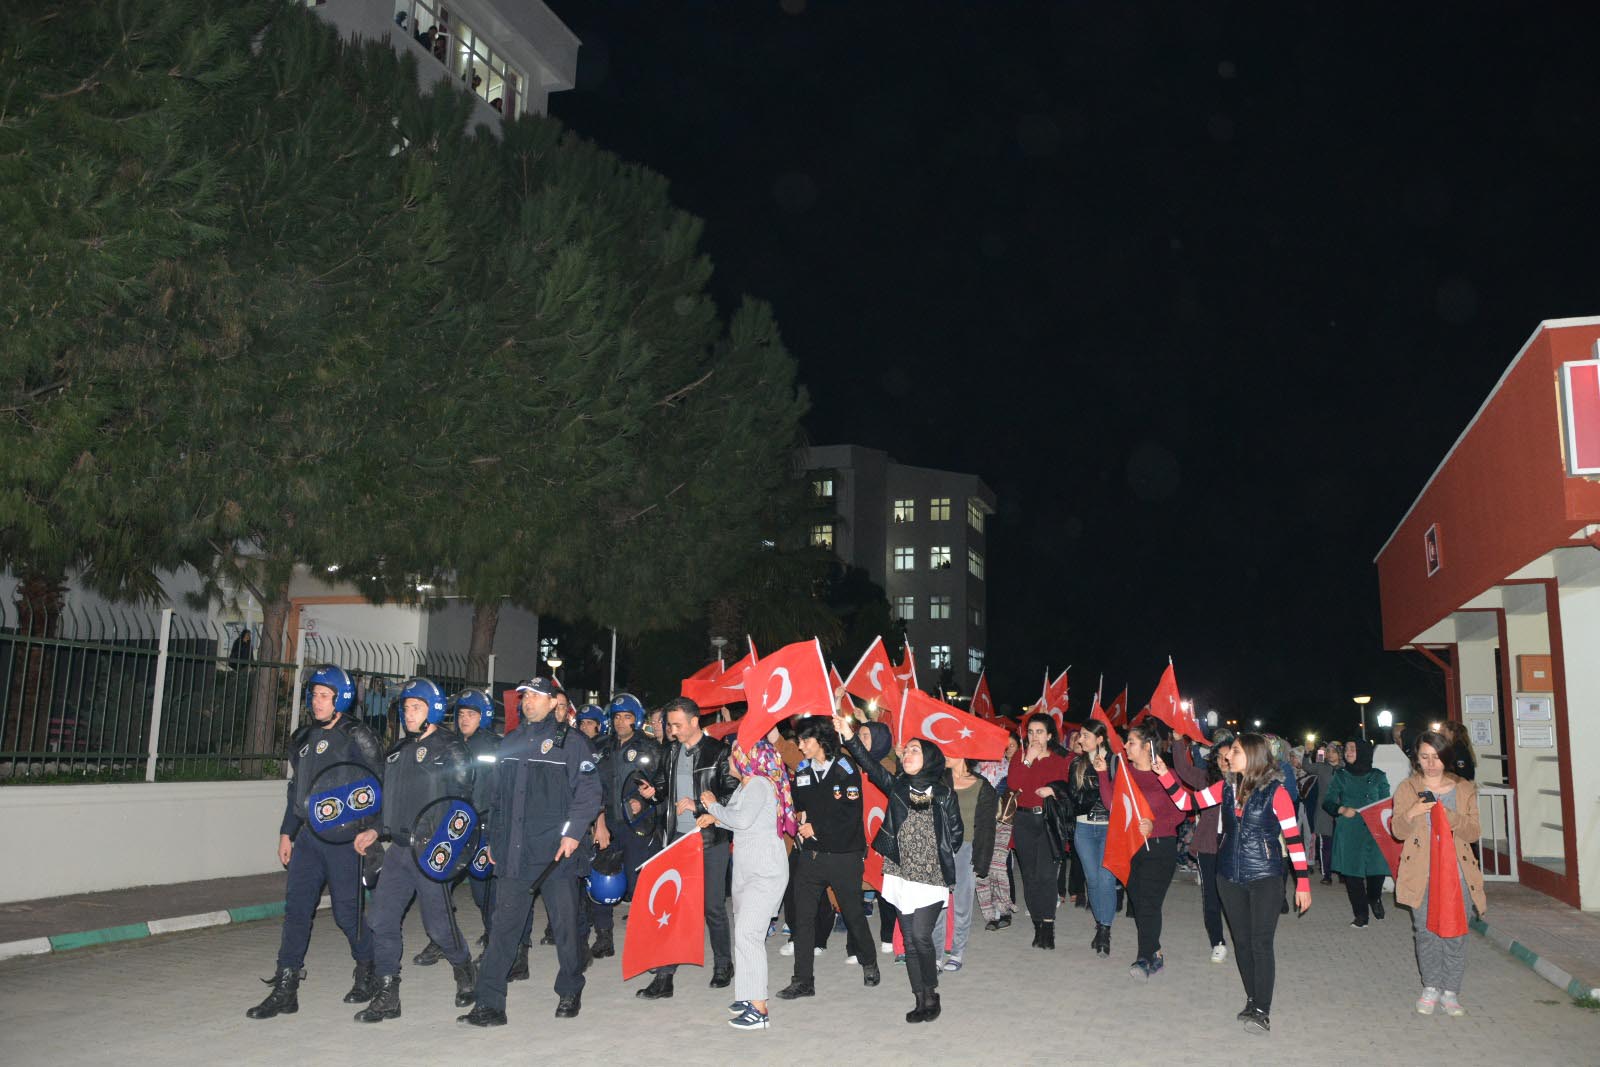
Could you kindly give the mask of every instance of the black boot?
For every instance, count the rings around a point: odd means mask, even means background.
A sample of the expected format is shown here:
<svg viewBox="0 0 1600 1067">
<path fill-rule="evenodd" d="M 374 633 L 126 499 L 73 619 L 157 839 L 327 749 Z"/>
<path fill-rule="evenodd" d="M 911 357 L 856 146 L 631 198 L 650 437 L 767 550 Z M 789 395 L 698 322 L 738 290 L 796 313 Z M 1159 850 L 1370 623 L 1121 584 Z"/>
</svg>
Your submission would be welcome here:
<svg viewBox="0 0 1600 1067">
<path fill-rule="evenodd" d="M 413 957 L 412 963 L 417 966 L 432 966 L 444 958 L 443 950 L 434 942 L 430 940 L 427 946 Z"/>
<path fill-rule="evenodd" d="M 401 1005 L 398 990 L 400 979 L 399 975 L 387 975 L 376 979 L 376 993 L 368 1007 L 354 1015 L 355 1022 L 376 1023 L 386 1019 L 401 1017 Z"/>
<path fill-rule="evenodd" d="M 1029 947 L 1039 948 L 1041 944 L 1042 930 L 1043 924 L 1038 920 L 1034 920 L 1033 923 L 1035 933 Z"/>
<path fill-rule="evenodd" d="M 709 983 L 709 987 L 719 989 L 731 986 L 734 973 L 733 962 L 714 966 L 713 975 Z"/>
<path fill-rule="evenodd" d="M 645 999 L 659 999 L 670 998 L 674 995 L 673 984 L 673 977 L 669 975 L 657 974 L 648 986 L 637 991 L 635 996 Z"/>
<path fill-rule="evenodd" d="M 518 949 L 513 965 L 508 975 L 508 981 L 527 980 L 530 976 L 528 957 L 530 947 L 522 944 Z"/>
<path fill-rule="evenodd" d="M 605 958 L 615 955 L 613 930 L 598 930 L 595 936 L 592 952 L 594 958 Z"/>
<path fill-rule="evenodd" d="M 581 1010 L 581 993 L 559 996 L 558 1005 L 555 1011 L 555 1018 L 573 1018 L 578 1016 Z"/>
<path fill-rule="evenodd" d="M 915 1006 L 912 1011 L 906 1013 L 905 1019 L 907 1023 L 919 1023 L 925 1021 L 925 994 L 922 990 L 914 991 L 915 999 Z"/>
<path fill-rule="evenodd" d="M 936 990 L 928 990 L 923 995 L 923 1022 L 931 1022 L 938 1018 L 941 1012 L 940 997 Z"/>
<path fill-rule="evenodd" d="M 540 945 L 555 945 L 555 940 L 552 928 L 547 925 L 540 939 Z"/>
<path fill-rule="evenodd" d="M 879 985 L 881 980 L 881 973 L 877 962 L 869 960 L 863 964 L 863 982 L 866 987 L 875 987 Z"/>
<path fill-rule="evenodd" d="M 775 993 L 777 997 L 784 1000 L 791 1000 L 806 997 L 811 997 L 815 996 L 814 980 L 795 978 L 787 986 Z"/>
<path fill-rule="evenodd" d="M 297 989 L 302 976 L 302 971 L 291 968 L 280 968 L 272 978 L 262 980 L 272 986 L 272 990 L 263 1002 L 247 1010 L 247 1017 L 253 1019 L 265 1019 L 272 1018 L 280 1014 L 295 1014 L 298 1010 Z"/>
<path fill-rule="evenodd" d="M 364 964 L 358 963 L 353 972 L 353 986 L 343 999 L 346 1004 L 357 1004 L 371 1001 L 376 994 L 377 985 L 373 963 L 369 962 Z"/>
<path fill-rule="evenodd" d="M 470 1013 L 457 1017 L 457 1022 L 479 1027 L 504 1026 L 507 1022 L 507 1018 L 503 1009 L 492 1009 L 480 1004 L 476 1004 Z"/>
<path fill-rule="evenodd" d="M 1097 924 L 1097 937 L 1098 943 L 1095 947 L 1098 955 L 1102 958 L 1109 957 L 1111 948 L 1111 927 L 1107 925 L 1102 926 Z"/>
<path fill-rule="evenodd" d="M 1037 944 L 1039 948 L 1047 950 L 1054 950 L 1055 946 L 1054 931 L 1054 922 L 1046 921 L 1041 924 Z"/>
<path fill-rule="evenodd" d="M 475 989 L 477 977 L 477 971 L 475 965 L 469 961 L 460 965 L 453 965 L 453 973 L 456 985 L 455 1006 L 460 1007 L 466 1007 L 472 1005 L 476 999 Z"/>
</svg>

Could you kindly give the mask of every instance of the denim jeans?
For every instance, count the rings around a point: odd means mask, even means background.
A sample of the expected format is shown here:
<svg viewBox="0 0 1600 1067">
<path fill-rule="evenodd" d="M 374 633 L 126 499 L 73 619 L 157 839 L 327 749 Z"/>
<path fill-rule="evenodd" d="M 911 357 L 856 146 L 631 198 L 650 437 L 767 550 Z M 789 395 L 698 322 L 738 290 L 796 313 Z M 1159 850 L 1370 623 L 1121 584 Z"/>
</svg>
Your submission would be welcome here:
<svg viewBox="0 0 1600 1067">
<path fill-rule="evenodd" d="M 1074 824 L 1074 847 L 1081 857 L 1091 910 L 1098 925 L 1111 926 L 1116 912 L 1116 879 L 1114 874 L 1103 866 L 1106 840 L 1109 828 L 1107 824 L 1098 824 L 1079 821 Z"/>
</svg>

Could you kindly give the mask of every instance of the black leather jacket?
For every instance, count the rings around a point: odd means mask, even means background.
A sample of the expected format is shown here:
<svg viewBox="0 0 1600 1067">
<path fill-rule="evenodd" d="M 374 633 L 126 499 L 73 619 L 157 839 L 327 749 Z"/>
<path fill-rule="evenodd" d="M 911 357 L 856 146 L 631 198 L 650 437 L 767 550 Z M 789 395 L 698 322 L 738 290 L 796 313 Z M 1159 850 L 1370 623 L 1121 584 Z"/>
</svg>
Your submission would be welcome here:
<svg viewBox="0 0 1600 1067">
<path fill-rule="evenodd" d="M 887 810 L 871 846 L 886 859 L 899 863 L 897 832 L 909 813 L 910 779 L 904 774 L 892 775 L 871 757 L 856 735 L 843 744 L 871 781 L 888 799 Z M 964 828 L 955 791 L 943 781 L 934 783 L 932 791 L 935 836 L 941 872 L 946 886 L 953 889 L 956 881 L 956 853 L 964 842 Z"/>
<path fill-rule="evenodd" d="M 704 733 L 692 752 L 693 796 L 695 815 L 708 814 L 699 799 L 702 792 L 710 791 L 720 803 L 726 803 L 740 784 L 729 768 L 731 749 L 727 742 Z M 676 829 L 676 775 L 678 761 L 684 750 L 682 744 L 674 742 L 668 745 L 661 761 L 661 780 L 655 783 L 658 799 L 664 798 L 661 813 L 669 842 L 680 836 Z M 732 842 L 732 832 L 713 824 L 701 830 L 703 842 L 708 846 Z"/>
</svg>

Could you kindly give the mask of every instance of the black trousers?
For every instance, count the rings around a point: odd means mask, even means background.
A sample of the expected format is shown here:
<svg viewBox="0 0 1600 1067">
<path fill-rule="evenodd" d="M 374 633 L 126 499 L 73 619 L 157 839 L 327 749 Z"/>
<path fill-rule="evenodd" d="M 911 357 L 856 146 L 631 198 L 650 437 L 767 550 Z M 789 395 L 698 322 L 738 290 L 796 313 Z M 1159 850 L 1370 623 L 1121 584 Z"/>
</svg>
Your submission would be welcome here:
<svg viewBox="0 0 1600 1067">
<path fill-rule="evenodd" d="M 456 923 L 450 900 L 451 883 L 436 882 L 426 877 L 417 866 L 410 848 L 390 844 L 385 851 L 381 876 L 372 894 L 369 915 L 374 947 L 375 973 L 380 977 L 400 974 L 403 950 L 402 927 L 405 914 L 414 898 L 420 910 L 425 931 L 454 967 L 470 961 L 470 951 Z"/>
<path fill-rule="evenodd" d="M 328 886 L 334 920 L 347 937 L 354 961 L 364 964 L 373 960 L 372 932 L 360 908 L 360 858 L 350 844 L 336 845 L 323 842 L 306 828 L 295 837 L 287 874 L 284 917 L 277 968 L 299 970 L 303 965 L 324 883 Z"/>
<path fill-rule="evenodd" d="M 798 880 L 798 865 L 801 849 L 794 849 L 788 855 L 789 877 L 783 900 L 783 918 L 789 929 L 791 942 L 795 939 L 799 926 L 796 910 L 795 892 Z M 814 948 L 826 948 L 833 927 L 834 909 L 825 892 L 818 898 L 814 920 Z M 855 954 L 856 947 L 852 939 L 848 950 Z"/>
<path fill-rule="evenodd" d="M 933 931 L 944 905 L 937 903 L 920 908 L 909 914 L 901 914 L 900 919 L 908 978 L 914 993 L 934 992 L 938 985 L 938 967 L 937 952 L 933 940 Z"/>
<path fill-rule="evenodd" d="M 1370 901 L 1381 901 L 1381 897 L 1385 875 L 1368 876 L 1344 875 L 1345 887 L 1351 906 L 1354 920 L 1361 925 L 1370 921 Z"/>
<path fill-rule="evenodd" d="M 1137 850 L 1131 859 L 1128 894 L 1133 906 L 1138 938 L 1138 958 L 1151 961 L 1161 951 L 1162 908 L 1176 868 L 1176 839 L 1172 837 L 1149 838 L 1146 846 Z"/>
<path fill-rule="evenodd" d="M 857 948 L 858 959 L 863 965 L 873 962 L 871 933 L 864 913 L 861 886 L 864 863 L 864 852 L 832 853 L 796 849 L 795 854 L 795 911 L 798 924 L 792 928 L 795 951 L 794 977 L 798 980 L 811 980 L 814 974 L 814 953 L 805 949 L 817 941 L 816 925 L 821 904 L 827 904 L 827 890 L 832 889 L 846 923 L 850 943 Z M 827 908 L 828 925 L 832 925 L 832 905 Z"/>
<path fill-rule="evenodd" d="M 1280 876 L 1270 876 L 1242 885 L 1218 876 L 1217 885 L 1233 939 L 1235 960 L 1249 1001 L 1262 1012 L 1270 1012 L 1275 982 L 1274 938 L 1284 899 L 1283 885 Z"/>
<path fill-rule="evenodd" d="M 532 879 L 496 876 L 495 906 L 488 945 L 479 972 L 477 988 L 478 1004 L 504 1011 L 508 977 L 525 929 L 533 910 Z M 570 856 L 560 863 L 540 887 L 551 917 L 559 967 L 554 989 L 559 996 L 580 994 L 585 984 L 579 940 L 576 861 Z"/>
<path fill-rule="evenodd" d="M 1197 853 L 1200 870 L 1203 895 L 1203 918 L 1210 945 L 1214 947 L 1224 943 L 1223 928 L 1222 901 L 1219 894 L 1217 868 L 1217 855 L 1213 853 Z"/>
<path fill-rule="evenodd" d="M 1014 821 L 1013 846 L 1020 867 L 1025 903 L 1030 917 L 1034 922 L 1053 921 L 1056 916 L 1059 856 L 1045 827 L 1042 814 L 1019 808 Z"/>
<path fill-rule="evenodd" d="M 705 922 L 712 949 L 714 966 L 722 968 L 732 967 L 731 936 L 728 903 L 728 879 L 731 851 L 729 843 L 705 846 L 703 854 L 704 870 L 704 906 Z M 675 975 L 677 964 L 655 969 L 654 974 L 670 976 Z"/>
</svg>

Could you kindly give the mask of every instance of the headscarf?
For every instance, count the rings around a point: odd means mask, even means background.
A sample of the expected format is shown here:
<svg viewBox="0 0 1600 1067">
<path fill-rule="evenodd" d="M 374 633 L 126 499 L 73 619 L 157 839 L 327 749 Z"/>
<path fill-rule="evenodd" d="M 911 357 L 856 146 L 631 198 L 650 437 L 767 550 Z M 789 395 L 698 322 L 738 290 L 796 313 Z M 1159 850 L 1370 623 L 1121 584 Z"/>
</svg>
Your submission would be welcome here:
<svg viewBox="0 0 1600 1067">
<path fill-rule="evenodd" d="M 869 755 L 876 761 L 881 763 L 884 758 L 888 756 L 892 747 L 892 739 L 887 725 L 871 721 L 861 724 L 860 730 L 864 737 L 864 743 Z"/>
<path fill-rule="evenodd" d="M 760 776 L 768 779 L 773 786 L 777 802 L 777 829 L 780 834 L 793 836 L 798 830 L 787 772 L 783 763 L 774 746 L 763 738 L 753 746 L 753 751 L 747 754 L 737 744 L 732 749 L 730 762 L 734 770 L 742 777 Z"/>
<path fill-rule="evenodd" d="M 925 738 L 917 738 L 923 758 L 922 767 L 914 774 L 905 774 L 913 789 L 919 792 L 928 792 L 936 782 L 941 781 L 945 773 L 946 763 L 943 753 L 934 742 Z"/>
<path fill-rule="evenodd" d="M 1372 770 L 1374 749 L 1374 744 L 1368 740 L 1358 739 L 1353 742 L 1356 748 L 1356 757 L 1354 761 L 1350 761 L 1345 764 L 1345 769 L 1351 774 L 1357 776 L 1364 776 Z"/>
</svg>

